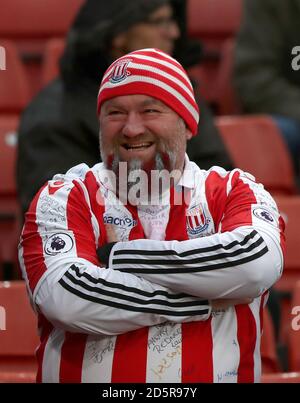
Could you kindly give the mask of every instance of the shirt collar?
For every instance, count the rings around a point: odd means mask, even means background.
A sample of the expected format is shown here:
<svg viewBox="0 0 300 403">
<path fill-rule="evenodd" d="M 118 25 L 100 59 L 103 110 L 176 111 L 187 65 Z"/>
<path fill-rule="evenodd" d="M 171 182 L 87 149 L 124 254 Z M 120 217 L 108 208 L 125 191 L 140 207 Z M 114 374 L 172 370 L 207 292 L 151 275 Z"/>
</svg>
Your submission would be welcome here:
<svg viewBox="0 0 300 403">
<path fill-rule="evenodd" d="M 197 183 L 200 183 L 201 179 L 203 175 L 202 175 L 201 171 L 194 162 L 190 161 L 188 156 L 186 153 L 185 156 L 184 169 L 181 177 L 178 182 L 176 186 L 179 186 L 188 188 L 193 189 L 195 188 Z"/>
</svg>

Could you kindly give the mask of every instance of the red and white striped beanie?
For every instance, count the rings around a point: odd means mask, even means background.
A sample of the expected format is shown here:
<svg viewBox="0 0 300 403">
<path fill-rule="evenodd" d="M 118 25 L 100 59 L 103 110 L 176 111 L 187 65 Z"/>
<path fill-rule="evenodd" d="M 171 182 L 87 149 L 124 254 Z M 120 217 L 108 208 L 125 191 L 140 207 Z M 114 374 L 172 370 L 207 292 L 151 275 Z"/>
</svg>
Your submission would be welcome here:
<svg viewBox="0 0 300 403">
<path fill-rule="evenodd" d="M 101 105 L 107 100 L 118 96 L 139 94 L 146 95 L 159 99 L 181 116 L 194 136 L 197 132 L 197 128 L 199 119 L 199 109 L 195 99 L 193 88 L 186 72 L 179 62 L 165 53 L 157 49 L 149 48 L 135 51 L 123 56 L 112 63 L 105 73 L 101 83 L 98 96 L 97 113 L 100 114 Z"/>
</svg>

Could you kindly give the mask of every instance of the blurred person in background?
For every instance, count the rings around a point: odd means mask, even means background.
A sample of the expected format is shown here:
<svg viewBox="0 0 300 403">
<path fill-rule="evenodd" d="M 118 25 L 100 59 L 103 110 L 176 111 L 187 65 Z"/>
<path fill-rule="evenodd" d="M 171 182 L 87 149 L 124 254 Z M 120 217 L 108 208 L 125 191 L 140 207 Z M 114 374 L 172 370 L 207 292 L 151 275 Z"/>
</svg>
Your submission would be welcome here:
<svg viewBox="0 0 300 403">
<path fill-rule="evenodd" d="M 186 0 L 130 0 L 125 3 L 121 0 L 87 0 L 79 11 L 67 37 L 66 48 L 60 62 L 60 76 L 42 90 L 26 109 L 21 119 L 19 131 L 19 143 L 17 167 L 17 180 L 19 196 L 23 213 L 26 212 L 34 195 L 44 182 L 50 179 L 58 172 L 63 173 L 76 164 L 84 162 L 91 166 L 100 161 L 99 155 L 98 136 L 99 125 L 95 109 L 95 101 L 103 74 L 112 61 L 126 53 L 140 48 L 155 47 L 175 56 L 186 68 L 199 62 L 201 58 L 201 46 L 187 39 L 186 30 Z M 221 139 L 213 122 L 213 116 L 203 100 L 198 97 L 197 101 L 201 111 L 201 119 L 199 128 L 200 136 L 196 136 L 189 142 L 187 151 L 189 156 L 203 169 L 207 169 L 213 165 L 220 165 L 227 169 L 231 169 L 231 163 Z"/>
<path fill-rule="evenodd" d="M 300 59 L 297 55 L 297 46 L 300 46 L 300 32 L 299 28 L 300 14 L 300 0 L 287 0 L 283 1 L 273 0 L 244 0 L 244 15 L 237 41 L 236 48 L 234 81 L 243 108 L 246 113 L 263 114 L 270 114 L 277 124 L 286 143 L 293 161 L 299 185 L 300 131 Z"/>
</svg>

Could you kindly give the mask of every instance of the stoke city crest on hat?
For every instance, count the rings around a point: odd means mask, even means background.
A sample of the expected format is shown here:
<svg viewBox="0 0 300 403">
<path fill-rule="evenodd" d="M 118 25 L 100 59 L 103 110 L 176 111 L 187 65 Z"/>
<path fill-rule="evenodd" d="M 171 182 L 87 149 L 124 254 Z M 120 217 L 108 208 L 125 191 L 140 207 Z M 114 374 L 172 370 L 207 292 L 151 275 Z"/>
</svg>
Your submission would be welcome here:
<svg viewBox="0 0 300 403">
<path fill-rule="evenodd" d="M 123 59 L 116 63 L 109 77 L 109 81 L 114 84 L 115 83 L 119 83 L 127 78 L 130 74 L 130 73 L 128 70 L 128 66 L 132 59 Z"/>
</svg>

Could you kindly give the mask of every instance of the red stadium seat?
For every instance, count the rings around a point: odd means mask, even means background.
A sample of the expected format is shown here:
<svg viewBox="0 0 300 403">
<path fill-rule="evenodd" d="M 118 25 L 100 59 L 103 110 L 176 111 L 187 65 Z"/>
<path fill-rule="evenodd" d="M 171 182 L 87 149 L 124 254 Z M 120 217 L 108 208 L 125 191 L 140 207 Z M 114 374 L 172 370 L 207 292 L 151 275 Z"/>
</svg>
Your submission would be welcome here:
<svg viewBox="0 0 300 403">
<path fill-rule="evenodd" d="M 36 371 L 23 371 L 25 372 L 17 371 L 9 371 L 5 372 L 5 371 L 1 372 L 0 370 L 0 383 L 35 383 L 36 381 Z"/>
<path fill-rule="evenodd" d="M 291 197 L 285 196 L 274 196 L 280 212 L 286 224 L 285 230 L 286 246 L 286 251 L 283 274 L 280 280 L 276 284 L 276 288 L 281 291 L 286 291 L 293 292 L 297 280 L 300 280 L 300 258 L 299 237 L 300 215 L 300 197 L 296 196 Z"/>
<path fill-rule="evenodd" d="M 0 18 L 0 38 L 13 40 L 17 48 L 24 65 L 30 92 L 30 99 L 42 88 L 42 66 L 45 43 L 51 38 L 56 37 L 64 38 L 77 12 L 84 0 L 46 0 L 11 0 L 1 7 Z"/>
<path fill-rule="evenodd" d="M 1 314 L 0 347 L 0 382 L 7 382 L 32 381 L 37 367 L 35 356 L 35 351 L 39 343 L 39 339 L 37 333 L 37 327 L 36 318 L 30 306 L 24 281 L 16 281 L 14 282 L 0 282 L 0 301 L 2 316 Z"/>
<path fill-rule="evenodd" d="M 261 347 L 262 369 L 262 373 L 273 373 L 280 372 L 280 366 L 276 350 L 276 345 L 274 329 L 271 317 L 269 312 L 266 307 L 263 314 L 263 332 L 261 340 Z"/>
<path fill-rule="evenodd" d="M 25 72 L 14 43 L 10 41 L 0 39 L 0 46 L 4 49 L 6 70 L 0 70 L 0 113 L 19 113 L 25 107 L 29 100 L 29 88 Z"/>
<path fill-rule="evenodd" d="M 221 50 L 221 60 L 219 66 L 215 84 L 215 102 L 217 106 L 217 113 L 220 115 L 233 115 L 241 113 L 241 107 L 237 99 L 233 84 L 233 71 L 234 59 L 235 41 L 232 39 L 228 39 L 223 43 Z"/>
<path fill-rule="evenodd" d="M 60 38 L 54 38 L 49 40 L 46 44 L 44 55 L 43 69 L 42 74 L 42 84 L 43 86 L 47 84 L 56 77 L 59 73 L 59 60 L 63 52 L 65 45 L 64 39 Z"/>
<path fill-rule="evenodd" d="M 65 35 L 77 11 L 84 0 L 55 0 L 10 0 L 9 2 L 5 2 L 5 6 L 1 6 L 0 21 L 0 37 L 19 39 L 46 38 Z"/>
<path fill-rule="evenodd" d="M 188 26 L 188 32 L 190 36 L 197 38 L 204 42 L 208 47 L 212 46 L 219 48 L 223 41 L 231 37 L 235 36 L 239 28 L 240 24 L 242 8 L 242 0 L 188 0 L 187 16 Z"/>
<path fill-rule="evenodd" d="M 0 279 L 16 278 L 20 277 L 17 271 L 17 247 L 19 235 L 19 209 L 16 192 L 15 169 L 17 142 L 17 136 L 16 132 L 19 120 L 17 116 L 13 115 L 0 115 L 0 200 Z"/>
<path fill-rule="evenodd" d="M 261 383 L 300 383 L 300 372 L 290 372 L 286 373 L 266 374 L 262 375 Z"/>
<path fill-rule="evenodd" d="M 281 278 L 276 283 L 274 287 L 279 293 L 280 297 L 281 313 L 280 340 L 283 345 L 287 345 L 291 326 L 291 298 L 293 294 L 295 285 L 300 278 L 300 257 L 299 240 L 300 210 L 300 196 L 274 196 L 280 212 L 285 222 L 286 252 L 284 262 L 284 270 Z"/>
<path fill-rule="evenodd" d="M 263 183 L 267 190 L 273 193 L 288 194 L 296 194 L 297 190 L 294 179 L 292 164 L 289 154 L 277 127 L 271 118 L 263 115 L 259 116 L 250 115 L 252 116 L 232 116 L 217 117 L 215 121 L 218 128 L 235 166 L 254 175 L 259 182 Z"/>
<path fill-rule="evenodd" d="M 188 26 L 187 28 L 189 36 L 199 40 L 203 46 L 203 55 L 201 65 L 195 66 L 189 70 L 190 75 L 196 83 L 202 96 L 211 106 L 215 114 L 220 115 L 217 96 L 217 91 L 219 87 L 219 75 L 220 63 L 222 62 L 223 52 L 222 48 L 225 41 L 235 37 L 240 25 L 242 4 L 242 0 L 187 0 L 187 18 Z M 230 63 L 226 62 L 226 66 L 230 67 Z M 229 94 L 225 93 L 227 99 Z"/>
<path fill-rule="evenodd" d="M 0 114 L 0 153 L 1 157 L 0 162 L 0 196 L 7 196 L 16 195 L 15 172 L 16 149 L 17 147 L 17 130 L 19 122 L 19 118 L 15 115 L 4 114 Z"/>
<path fill-rule="evenodd" d="M 299 279 L 295 286 L 294 290 L 289 319 L 290 319 L 289 340 L 289 366 L 292 371 L 300 371 L 300 275 Z"/>
<path fill-rule="evenodd" d="M 195 84 L 201 95 L 210 105 L 216 115 L 235 115 L 241 113 L 241 107 L 235 93 L 232 81 L 233 72 L 234 52 L 235 41 L 232 39 L 227 39 L 221 47 L 220 52 L 220 58 L 216 60 L 207 60 L 205 59 L 199 64 L 190 68 L 188 72 Z"/>
<path fill-rule="evenodd" d="M 190 77 L 195 85 L 196 89 L 199 93 L 206 101 L 217 114 L 216 95 L 215 86 L 218 75 L 219 67 L 219 62 L 205 60 L 200 64 L 194 66 L 188 69 L 188 73 Z"/>
</svg>

